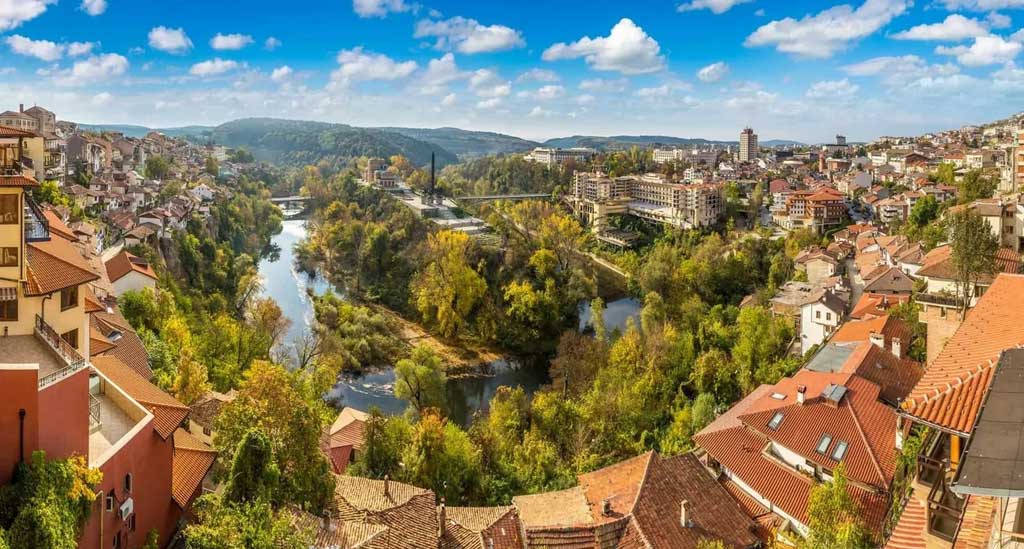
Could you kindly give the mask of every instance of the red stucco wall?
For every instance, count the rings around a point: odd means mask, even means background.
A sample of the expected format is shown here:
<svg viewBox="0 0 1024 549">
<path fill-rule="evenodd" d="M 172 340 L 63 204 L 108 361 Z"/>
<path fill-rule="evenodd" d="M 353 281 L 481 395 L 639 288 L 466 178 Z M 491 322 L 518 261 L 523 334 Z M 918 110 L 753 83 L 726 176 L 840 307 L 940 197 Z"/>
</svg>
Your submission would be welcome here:
<svg viewBox="0 0 1024 549">
<path fill-rule="evenodd" d="M 64 458 L 74 454 L 88 456 L 89 422 L 89 369 L 85 368 L 71 376 L 51 385 L 39 392 L 40 419 L 39 424 L 39 447 L 46 451 L 48 458 Z"/>
<path fill-rule="evenodd" d="M 26 413 L 24 424 L 24 458 L 28 461 L 31 457 L 31 452 L 38 447 L 38 423 L 39 419 L 38 388 L 38 371 L 34 369 L 18 370 L 0 369 L 0 484 L 8 483 L 19 459 L 20 444 L 19 439 L 19 410 L 25 409 Z"/>
</svg>

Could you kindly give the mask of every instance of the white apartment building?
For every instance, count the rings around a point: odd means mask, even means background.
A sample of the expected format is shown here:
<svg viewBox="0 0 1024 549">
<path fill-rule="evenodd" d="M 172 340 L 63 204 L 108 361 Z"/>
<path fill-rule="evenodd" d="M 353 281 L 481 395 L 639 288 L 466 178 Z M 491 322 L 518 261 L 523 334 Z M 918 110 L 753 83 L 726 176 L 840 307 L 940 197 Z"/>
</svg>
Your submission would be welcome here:
<svg viewBox="0 0 1024 549">
<path fill-rule="evenodd" d="M 739 162 L 753 162 L 758 156 L 759 149 L 758 144 L 758 137 L 751 128 L 746 128 L 740 133 L 739 148 Z"/>
<path fill-rule="evenodd" d="M 575 214 L 586 221 L 599 232 L 605 227 L 608 217 L 614 215 L 633 215 L 649 221 L 685 228 L 694 228 L 710 226 L 718 221 L 724 206 L 723 188 L 718 184 L 682 184 L 668 181 L 664 176 L 657 174 L 611 178 L 600 172 L 577 172 L 574 177 L 574 188 L 570 200 Z"/>
<path fill-rule="evenodd" d="M 658 164 L 662 164 L 667 162 L 680 161 L 685 160 L 687 155 L 687 151 L 677 148 L 664 149 L 656 148 L 653 151 L 653 161 Z"/>
<path fill-rule="evenodd" d="M 569 160 L 573 160 L 577 162 L 582 162 L 586 161 L 596 153 L 595 149 L 581 147 L 567 148 L 536 147 L 532 152 L 527 154 L 524 158 L 529 161 L 537 162 L 549 166 L 563 163 Z"/>
</svg>

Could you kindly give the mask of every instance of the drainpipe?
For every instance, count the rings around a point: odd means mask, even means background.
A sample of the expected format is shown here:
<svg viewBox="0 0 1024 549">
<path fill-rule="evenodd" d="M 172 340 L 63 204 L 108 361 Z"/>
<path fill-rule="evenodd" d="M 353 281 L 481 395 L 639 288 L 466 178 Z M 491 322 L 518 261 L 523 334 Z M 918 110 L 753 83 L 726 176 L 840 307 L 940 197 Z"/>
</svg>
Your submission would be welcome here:
<svg viewBox="0 0 1024 549">
<path fill-rule="evenodd" d="M 105 518 L 104 514 L 105 512 L 105 500 L 104 502 L 105 493 L 101 490 L 95 493 L 95 497 L 99 498 L 100 507 L 99 518 L 99 542 L 98 547 L 104 547 L 103 542 L 103 534 Z"/>
<path fill-rule="evenodd" d="M 24 423 L 26 414 L 26 410 L 23 408 L 18 411 L 19 419 L 19 463 L 24 463 Z"/>
</svg>

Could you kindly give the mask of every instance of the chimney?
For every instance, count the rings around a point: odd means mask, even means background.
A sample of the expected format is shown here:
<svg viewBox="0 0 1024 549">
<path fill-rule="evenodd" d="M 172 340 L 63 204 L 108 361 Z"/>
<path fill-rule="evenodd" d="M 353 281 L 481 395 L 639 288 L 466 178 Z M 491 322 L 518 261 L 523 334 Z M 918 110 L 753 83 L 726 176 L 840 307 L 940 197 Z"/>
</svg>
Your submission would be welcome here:
<svg viewBox="0 0 1024 549">
<path fill-rule="evenodd" d="M 383 480 L 383 494 L 386 498 L 390 497 L 389 488 L 389 475 L 385 475 L 384 479 Z"/>
<path fill-rule="evenodd" d="M 610 499 L 606 498 L 602 500 L 601 504 L 602 516 L 610 516 L 612 513 L 612 511 Z"/>
<path fill-rule="evenodd" d="M 445 499 L 446 498 L 442 497 L 439 507 L 438 514 L 438 538 L 443 537 L 445 532 L 446 518 L 446 508 Z"/>
<path fill-rule="evenodd" d="M 892 354 L 898 358 L 902 358 L 901 353 L 901 339 L 898 337 L 893 337 L 891 340 L 891 350 Z"/>
<path fill-rule="evenodd" d="M 690 528 L 694 525 L 691 519 L 690 519 L 687 500 L 682 500 L 680 506 L 680 525 L 684 528 Z"/>
<path fill-rule="evenodd" d="M 24 112 L 24 106 L 23 104 L 19 104 L 19 112 L 22 113 Z"/>
<path fill-rule="evenodd" d="M 880 333 L 874 332 L 872 331 L 869 335 L 869 340 L 871 344 L 884 349 L 884 335 Z"/>
<path fill-rule="evenodd" d="M 805 401 L 805 397 L 807 388 L 805 385 L 799 385 L 797 389 L 797 403 L 802 405 Z"/>
</svg>

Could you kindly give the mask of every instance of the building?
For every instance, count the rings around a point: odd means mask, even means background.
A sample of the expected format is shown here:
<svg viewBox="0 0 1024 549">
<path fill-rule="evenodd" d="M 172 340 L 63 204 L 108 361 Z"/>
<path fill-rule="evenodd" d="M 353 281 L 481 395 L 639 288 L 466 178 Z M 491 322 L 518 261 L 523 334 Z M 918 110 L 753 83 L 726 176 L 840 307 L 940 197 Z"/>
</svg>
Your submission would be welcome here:
<svg viewBox="0 0 1024 549">
<path fill-rule="evenodd" d="M 129 291 L 139 291 L 146 288 L 155 289 L 158 277 L 147 261 L 123 250 L 105 263 L 105 267 L 108 277 L 113 287 L 114 293 L 118 297 Z"/>
<path fill-rule="evenodd" d="M 791 230 L 806 228 L 822 233 L 831 228 L 841 225 L 848 215 L 846 197 L 839 191 L 830 187 L 822 187 L 816 190 L 808 190 L 796 191 L 786 194 L 783 204 L 773 207 L 772 217 L 775 224 L 784 229 Z"/>
<path fill-rule="evenodd" d="M 758 158 L 759 151 L 758 142 L 758 137 L 751 128 L 746 128 L 740 133 L 739 144 L 739 162 L 752 162 Z"/>
<path fill-rule="evenodd" d="M 603 231 L 607 224 L 608 217 L 614 215 L 633 215 L 648 221 L 686 228 L 698 228 L 710 226 L 717 222 L 723 212 L 724 198 L 722 186 L 714 183 L 698 184 L 684 184 L 672 182 L 660 174 L 649 174 L 611 178 L 600 172 L 575 172 L 573 190 L 569 200 L 575 214 L 593 227 L 599 233 Z"/>
<path fill-rule="evenodd" d="M 190 409 L 147 381 L 149 370 L 144 349 L 134 332 L 114 330 L 115 309 L 107 310 L 93 291 L 106 285 L 101 265 L 58 218 L 44 214 L 26 191 L 38 184 L 27 175 L 4 172 L 0 174 L 0 348 L 4 364 L 0 364 L 0 484 L 9 483 L 16 464 L 29 459 L 33 451 L 43 450 L 49 458 L 83 457 L 103 474 L 92 512 L 79 537 L 79 548 L 140 547 L 150 529 L 160 532 L 160 546 L 166 545 L 216 457 L 212 450 L 192 440 L 178 428 L 187 417 Z"/>
<path fill-rule="evenodd" d="M 344 407 L 326 433 L 326 452 L 335 473 L 344 474 L 349 464 L 356 460 L 357 454 L 362 448 L 365 425 L 370 416 L 365 412 L 349 407 Z"/>
<path fill-rule="evenodd" d="M 1012 164 L 1013 184 L 1012 192 L 1019 192 L 1024 189 L 1024 129 L 1019 129 L 1015 132 L 1014 141 L 1014 146 L 1011 166 Z"/>
<path fill-rule="evenodd" d="M 579 147 L 570 148 L 538 147 L 524 157 L 526 160 L 540 163 L 550 167 L 551 166 L 563 164 L 571 160 L 578 163 L 586 162 L 596 153 L 595 149 Z"/>
</svg>

